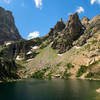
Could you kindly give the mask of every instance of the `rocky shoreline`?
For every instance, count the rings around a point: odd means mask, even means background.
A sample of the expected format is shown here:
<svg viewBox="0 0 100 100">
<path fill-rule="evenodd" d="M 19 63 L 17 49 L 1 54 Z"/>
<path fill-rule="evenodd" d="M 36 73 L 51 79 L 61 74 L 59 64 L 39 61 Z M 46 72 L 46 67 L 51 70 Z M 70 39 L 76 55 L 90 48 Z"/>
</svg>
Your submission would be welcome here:
<svg viewBox="0 0 100 100">
<path fill-rule="evenodd" d="M 0 81 L 0 83 L 7 82 L 5 83 L 9 82 L 13 82 L 22 81 L 24 79 L 19 79 L 15 80 L 16 79 L 12 80 Z"/>
<path fill-rule="evenodd" d="M 75 78 L 71 79 L 73 78 L 69 78 L 67 79 L 76 80 L 85 80 L 96 81 L 100 81 L 100 79 L 88 78 Z M 29 78 L 22 78 L 24 79 L 19 79 L 15 80 L 15 79 L 12 80 L 0 81 L 0 83 L 5 82 L 12 82 L 21 81 L 27 79 L 29 79 Z M 50 80 L 48 79 L 41 79 L 44 80 Z M 62 79 L 60 78 L 54 78 L 57 79 Z M 30 79 L 34 79 L 35 78 L 31 78 Z M 100 89 L 96 89 L 99 90 L 100 90 Z M 53 80 L 52 78 L 51 80 Z M 65 80 L 65 79 L 64 78 L 64 80 Z"/>
</svg>

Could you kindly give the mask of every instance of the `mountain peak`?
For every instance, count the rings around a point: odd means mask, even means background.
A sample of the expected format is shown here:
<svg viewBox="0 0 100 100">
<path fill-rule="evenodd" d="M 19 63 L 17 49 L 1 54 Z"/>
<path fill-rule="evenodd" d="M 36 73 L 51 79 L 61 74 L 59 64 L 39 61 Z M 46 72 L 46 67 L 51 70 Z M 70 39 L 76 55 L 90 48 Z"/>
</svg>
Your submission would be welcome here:
<svg viewBox="0 0 100 100">
<path fill-rule="evenodd" d="M 78 13 L 77 12 L 75 13 L 72 15 L 72 13 L 69 17 L 69 20 L 79 19 Z"/>
<path fill-rule="evenodd" d="M 14 18 L 11 11 L 6 11 L 4 8 L 0 7 L 0 45 L 3 44 L 8 41 L 16 41 L 22 39 L 16 27 L 15 23 Z"/>
<path fill-rule="evenodd" d="M 61 17 L 60 22 L 63 22 L 63 19 Z"/>
<path fill-rule="evenodd" d="M 58 21 L 56 25 L 55 24 L 54 28 L 57 32 L 62 31 L 65 27 L 65 23 L 64 23 L 62 18 L 61 17 L 60 21 Z"/>
<path fill-rule="evenodd" d="M 52 48 L 60 50 L 59 51 L 59 53 L 63 53 L 70 49 L 72 46 L 73 41 L 77 39 L 82 33 L 82 29 L 83 25 L 82 25 L 78 15 L 78 13 L 76 13 L 74 14 L 69 16 L 69 19 L 65 25 L 64 29 L 63 27 L 61 31 L 60 29 L 59 33 L 56 32 L 55 34 L 56 34 L 54 38 L 53 45 L 52 43 Z M 61 26 L 60 27 L 61 23 L 64 23 L 62 22 L 58 22 L 56 25 L 56 26 L 58 30 Z"/>
<path fill-rule="evenodd" d="M 74 38 L 81 32 L 82 26 L 81 22 L 79 18 L 78 13 L 76 13 L 74 14 L 69 16 L 69 20 L 67 21 L 65 30 L 70 34 L 73 36 L 71 37 L 76 36 Z"/>
</svg>

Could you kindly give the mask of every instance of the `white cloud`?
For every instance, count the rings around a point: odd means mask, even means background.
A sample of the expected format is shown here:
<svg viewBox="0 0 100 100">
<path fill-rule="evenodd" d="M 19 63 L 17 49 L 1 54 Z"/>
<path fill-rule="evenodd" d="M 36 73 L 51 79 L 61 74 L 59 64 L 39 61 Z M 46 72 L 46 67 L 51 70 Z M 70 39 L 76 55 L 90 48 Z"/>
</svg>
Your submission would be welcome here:
<svg viewBox="0 0 100 100">
<path fill-rule="evenodd" d="M 41 8 L 43 4 L 42 5 L 42 0 L 34 0 L 36 7 L 41 9 Z"/>
<path fill-rule="evenodd" d="M 28 38 L 29 39 L 40 37 L 38 36 L 40 35 L 38 31 L 33 31 L 35 32 L 29 33 Z"/>
<path fill-rule="evenodd" d="M 77 8 L 76 12 L 81 13 L 85 11 L 83 7 L 81 7 L 81 6 Z"/>
<path fill-rule="evenodd" d="M 90 0 L 90 3 L 93 4 L 94 4 L 96 0 Z"/>
<path fill-rule="evenodd" d="M 12 0 L 3 0 L 6 4 L 10 4 Z"/>
<path fill-rule="evenodd" d="M 96 3 L 100 4 L 100 0 L 90 0 L 90 2 L 93 6 L 94 3 Z"/>
</svg>

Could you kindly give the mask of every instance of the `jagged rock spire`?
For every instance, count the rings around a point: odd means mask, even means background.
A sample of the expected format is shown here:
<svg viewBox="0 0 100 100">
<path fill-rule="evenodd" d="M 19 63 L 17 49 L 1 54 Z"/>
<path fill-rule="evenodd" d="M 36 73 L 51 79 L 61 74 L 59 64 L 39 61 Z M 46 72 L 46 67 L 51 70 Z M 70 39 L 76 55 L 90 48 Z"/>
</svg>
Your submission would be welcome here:
<svg viewBox="0 0 100 100">
<path fill-rule="evenodd" d="M 55 29 L 58 33 L 58 31 L 62 31 L 65 27 L 65 23 L 64 23 L 62 18 L 61 17 L 60 22 L 59 20 L 55 26 L 54 27 L 54 31 Z"/>
<path fill-rule="evenodd" d="M 61 17 L 60 22 L 63 22 L 63 19 Z"/>
<path fill-rule="evenodd" d="M 75 41 L 82 33 L 82 29 L 83 25 L 82 25 L 78 15 L 78 13 L 76 13 L 74 14 L 69 16 L 69 19 L 65 25 L 65 27 L 62 31 L 61 30 L 57 36 L 56 34 L 56 38 L 55 36 L 54 41 L 52 45 L 52 48 L 60 50 L 59 51 L 59 53 L 63 53 L 67 51 L 65 50 L 69 50 L 72 46 L 73 41 Z M 55 28 L 59 29 L 61 24 L 62 23 L 64 23 L 60 21 L 60 22 L 57 23 Z"/>
<path fill-rule="evenodd" d="M 65 30 L 67 33 L 68 35 L 68 33 L 72 35 L 72 37 L 77 38 L 76 37 L 76 36 L 80 34 L 82 30 L 83 25 L 82 25 L 78 15 L 78 13 L 76 13 L 74 14 L 69 16 L 69 20 L 67 21 Z M 75 36 L 75 37 L 74 37 L 74 36 Z"/>
</svg>

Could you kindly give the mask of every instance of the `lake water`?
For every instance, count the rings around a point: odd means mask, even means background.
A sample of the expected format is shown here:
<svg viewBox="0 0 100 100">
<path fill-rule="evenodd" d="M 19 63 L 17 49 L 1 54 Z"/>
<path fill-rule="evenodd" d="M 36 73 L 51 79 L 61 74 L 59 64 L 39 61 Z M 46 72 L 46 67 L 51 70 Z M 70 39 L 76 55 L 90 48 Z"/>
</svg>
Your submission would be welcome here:
<svg viewBox="0 0 100 100">
<path fill-rule="evenodd" d="M 51 81 L 37 80 L 31 79 L 29 80 L 25 80 L 17 82 L 1 83 L 0 84 L 0 100 L 100 100 L 100 94 L 96 92 L 96 89 L 100 88 L 100 81 L 96 81 L 80 80 L 49 80 Z"/>
</svg>

